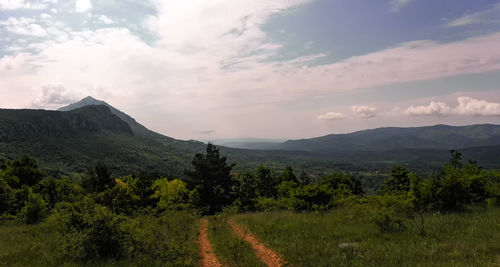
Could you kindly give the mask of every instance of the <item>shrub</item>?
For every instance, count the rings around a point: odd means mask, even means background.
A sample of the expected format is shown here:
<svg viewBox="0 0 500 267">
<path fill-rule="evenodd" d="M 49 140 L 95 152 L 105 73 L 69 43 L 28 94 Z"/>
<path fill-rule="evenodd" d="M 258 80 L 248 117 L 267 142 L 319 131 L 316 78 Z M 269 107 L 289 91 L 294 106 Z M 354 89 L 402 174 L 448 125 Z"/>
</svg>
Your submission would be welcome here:
<svg viewBox="0 0 500 267">
<path fill-rule="evenodd" d="M 406 228 L 406 225 L 404 223 L 405 219 L 411 216 L 413 209 L 411 200 L 406 197 L 406 195 L 385 195 L 383 196 L 375 196 L 370 199 L 371 204 L 369 207 L 371 210 L 372 218 L 374 222 L 377 226 L 381 232 L 395 232 L 400 231 Z"/>
<path fill-rule="evenodd" d="M 125 217 L 119 216 L 114 214 L 106 207 L 96 204 L 87 201 L 80 205 L 63 207 L 59 206 L 59 212 L 63 213 L 60 216 L 66 219 L 64 238 L 62 246 L 65 255 L 70 258 L 86 262 L 90 262 L 97 259 L 119 259 L 125 257 L 127 253 L 126 234 L 120 227 L 120 223 L 125 220 Z"/>
<path fill-rule="evenodd" d="M 24 220 L 26 224 L 34 224 L 40 222 L 47 214 L 46 204 L 42 197 L 39 194 L 33 193 L 31 189 L 29 189 L 28 198 L 26 202 L 25 201 L 25 206 L 21 210 L 21 215 Z"/>
</svg>

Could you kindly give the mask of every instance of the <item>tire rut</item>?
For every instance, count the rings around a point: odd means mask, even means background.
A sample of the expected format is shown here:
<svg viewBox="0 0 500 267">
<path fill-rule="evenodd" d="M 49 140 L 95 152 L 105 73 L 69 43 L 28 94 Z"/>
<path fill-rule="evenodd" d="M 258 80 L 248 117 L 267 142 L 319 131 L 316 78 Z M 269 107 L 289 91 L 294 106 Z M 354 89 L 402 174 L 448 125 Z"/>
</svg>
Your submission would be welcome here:
<svg viewBox="0 0 500 267">
<path fill-rule="evenodd" d="M 229 225 L 236 234 L 241 238 L 251 244 L 255 254 L 258 259 L 268 266 L 273 267 L 278 267 L 285 266 L 288 264 L 281 255 L 274 251 L 268 248 L 262 243 L 253 235 L 249 232 L 246 231 L 241 227 L 232 221 L 228 221 Z"/>
<path fill-rule="evenodd" d="M 218 260 L 213 250 L 210 242 L 208 238 L 208 219 L 201 219 L 200 222 L 199 235 L 198 239 L 199 251 L 201 259 L 200 264 L 201 267 L 218 267 L 223 266 Z"/>
</svg>

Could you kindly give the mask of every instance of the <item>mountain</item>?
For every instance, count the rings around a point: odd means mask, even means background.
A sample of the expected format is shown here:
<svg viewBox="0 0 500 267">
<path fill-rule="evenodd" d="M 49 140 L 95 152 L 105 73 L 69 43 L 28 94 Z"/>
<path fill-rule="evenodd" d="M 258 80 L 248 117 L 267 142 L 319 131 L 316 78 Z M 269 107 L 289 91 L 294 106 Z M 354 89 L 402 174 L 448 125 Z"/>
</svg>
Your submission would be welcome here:
<svg viewBox="0 0 500 267">
<path fill-rule="evenodd" d="M 178 140 L 152 132 L 142 127 L 126 114 L 106 105 L 83 105 L 79 108 L 73 107 L 69 111 L 25 110 L 0 109 L 0 161 L 16 158 L 23 154 L 28 154 L 37 158 L 45 166 L 53 170 L 59 170 L 66 174 L 83 172 L 99 160 L 103 161 L 110 166 L 114 174 L 119 175 L 142 171 L 157 172 L 179 177 L 184 174 L 184 169 L 188 166 L 194 154 L 203 151 L 205 144 L 195 141 L 186 141 Z M 126 121 L 116 114 L 126 116 L 131 119 Z"/>
<path fill-rule="evenodd" d="M 120 118 L 128 124 L 135 135 L 145 137 L 156 138 L 165 139 L 163 138 L 172 139 L 172 138 L 157 133 L 148 129 L 144 126 L 140 124 L 134 119 L 125 113 L 117 109 L 105 102 L 94 98 L 89 96 L 77 102 L 60 108 L 59 107 L 58 111 L 69 111 L 77 109 L 83 107 L 93 105 L 100 105 L 107 106 L 111 112 Z"/>
<path fill-rule="evenodd" d="M 104 106 L 89 106 L 68 112 L 62 112 L 42 110 L 16 110 L 0 109 L 0 142 L 4 142 L 18 140 L 26 140 L 32 138 L 55 137 L 68 137 L 85 133 L 91 133 L 103 130 L 120 133 L 131 136 L 133 133 L 129 125 L 117 116 L 111 113 L 108 107 Z"/>
<path fill-rule="evenodd" d="M 380 128 L 360 131 L 347 134 L 333 134 L 315 138 L 296 140 L 289 140 L 272 148 L 282 150 L 291 150 L 306 151 L 326 155 L 330 155 L 342 152 L 367 151 L 390 151 L 408 149 L 437 149 L 441 150 L 458 149 L 473 147 L 491 146 L 500 145 L 500 125 L 483 124 L 462 126 L 437 125 L 431 126 L 402 128 L 394 127 Z"/>
</svg>

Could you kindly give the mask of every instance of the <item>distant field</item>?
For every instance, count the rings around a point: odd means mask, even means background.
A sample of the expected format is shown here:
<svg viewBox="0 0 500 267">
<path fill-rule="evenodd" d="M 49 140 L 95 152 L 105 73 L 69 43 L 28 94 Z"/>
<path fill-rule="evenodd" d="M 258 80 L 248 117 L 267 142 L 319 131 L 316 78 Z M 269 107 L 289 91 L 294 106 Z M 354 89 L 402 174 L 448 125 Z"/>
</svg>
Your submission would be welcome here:
<svg viewBox="0 0 500 267">
<path fill-rule="evenodd" d="M 411 220 L 405 222 L 407 229 L 401 232 L 383 234 L 376 227 L 369 217 L 361 212 L 344 208 L 322 214 L 279 212 L 252 213 L 233 216 L 234 220 L 244 226 L 260 238 L 263 243 L 281 253 L 292 266 L 405 266 L 498 266 L 500 262 L 500 209 L 443 215 L 439 214 L 429 214 L 426 218 L 426 227 L 427 235 L 423 237 L 419 236 L 417 228 Z"/>
</svg>

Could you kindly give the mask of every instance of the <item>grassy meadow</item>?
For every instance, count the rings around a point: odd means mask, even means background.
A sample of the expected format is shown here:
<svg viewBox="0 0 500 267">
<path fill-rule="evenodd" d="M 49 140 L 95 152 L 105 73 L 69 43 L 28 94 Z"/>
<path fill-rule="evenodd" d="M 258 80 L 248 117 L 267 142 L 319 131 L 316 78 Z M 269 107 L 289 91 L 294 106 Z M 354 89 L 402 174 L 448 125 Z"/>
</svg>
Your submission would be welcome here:
<svg viewBox="0 0 500 267">
<path fill-rule="evenodd" d="M 426 236 L 420 236 L 416 224 L 411 220 L 405 221 L 406 229 L 392 233 L 382 233 L 363 210 L 352 208 L 342 208 L 323 213 L 264 212 L 235 215 L 233 219 L 254 233 L 263 243 L 281 253 L 291 266 L 418 266 L 498 266 L 500 260 L 500 208 L 449 214 L 427 214 L 425 218 Z"/>
</svg>

